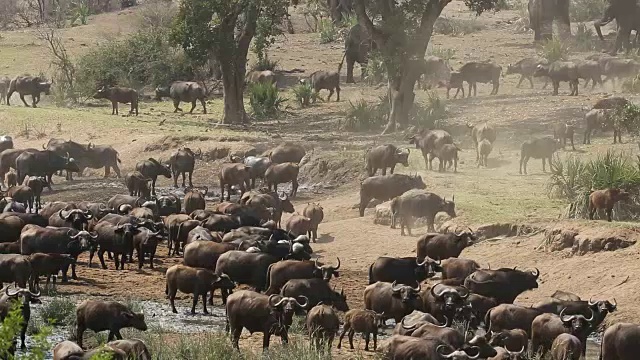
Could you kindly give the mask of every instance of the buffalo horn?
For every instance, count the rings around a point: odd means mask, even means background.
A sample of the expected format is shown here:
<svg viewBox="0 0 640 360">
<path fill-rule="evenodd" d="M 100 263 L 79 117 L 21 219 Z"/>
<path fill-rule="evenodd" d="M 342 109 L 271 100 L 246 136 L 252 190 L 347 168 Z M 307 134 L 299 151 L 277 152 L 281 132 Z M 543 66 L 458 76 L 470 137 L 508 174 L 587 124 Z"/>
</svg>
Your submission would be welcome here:
<svg viewBox="0 0 640 360">
<path fill-rule="evenodd" d="M 94 239 L 97 239 L 99 235 L 98 234 L 97 232 L 92 233 L 94 234 L 89 233 L 89 236 Z"/>
<path fill-rule="evenodd" d="M 417 326 L 417 324 L 407 325 L 406 326 L 405 321 L 406 317 L 403 317 L 401 321 L 401 325 L 404 329 L 409 330 L 414 330 Z"/>
<path fill-rule="evenodd" d="M 316 269 L 321 270 L 323 269 L 319 266 L 318 265 L 318 259 L 317 257 L 314 261 L 314 265 Z"/>
<path fill-rule="evenodd" d="M 300 298 L 304 299 L 304 304 L 302 304 L 295 298 L 293 298 L 293 299 L 299 307 L 303 308 L 304 309 L 308 306 L 309 302 L 308 298 L 307 297 L 303 295 L 299 295 L 298 298 Z"/>
<path fill-rule="evenodd" d="M 279 296 L 275 294 L 269 295 L 268 302 L 271 307 L 278 307 L 284 300 L 284 298 L 280 300 L 280 301 L 274 304 L 273 301 L 276 296 Z"/>
<path fill-rule="evenodd" d="M 13 297 L 17 295 L 19 292 L 20 294 L 20 290 L 18 287 L 18 290 L 16 292 L 12 293 L 10 292 L 9 287 L 8 285 L 5 289 L 5 294 L 9 297 Z"/>
<path fill-rule="evenodd" d="M 572 321 L 575 317 L 575 315 L 569 315 L 565 316 L 564 313 L 566 310 L 566 308 L 563 308 L 560 314 L 560 317 L 563 322 L 567 322 Z"/>
<path fill-rule="evenodd" d="M 443 345 L 439 345 L 436 350 L 438 354 L 446 358 L 449 358 L 449 354 L 445 354 L 443 351 L 443 348 L 446 351 L 447 346 Z"/>
<path fill-rule="evenodd" d="M 79 233 L 75 235 L 72 235 L 71 236 L 72 232 L 70 229 L 67 233 L 67 234 L 71 239 L 75 239 L 81 234 Z"/>
<path fill-rule="evenodd" d="M 158 230 L 157 232 L 151 232 L 150 231 L 149 236 L 155 237 L 153 236 L 157 236 L 161 234 L 162 230 Z"/>
<path fill-rule="evenodd" d="M 539 277 L 540 273 L 539 269 L 537 268 L 534 269 L 537 271 L 533 272 L 534 271 L 530 272 L 533 274 L 531 275 L 534 275 L 536 279 Z"/>
<path fill-rule="evenodd" d="M 419 266 L 424 266 L 428 261 L 428 257 L 425 257 L 423 262 L 420 262 L 417 257 L 416 260 L 416 265 Z"/>
<path fill-rule="evenodd" d="M 617 301 L 614 297 L 613 300 L 614 303 L 612 305 L 615 310 L 617 307 Z"/>
<path fill-rule="evenodd" d="M 414 291 L 419 293 L 421 290 L 421 285 L 422 284 L 418 283 L 418 287 L 416 288 L 412 288 L 413 291 L 414 289 Z"/>
<path fill-rule="evenodd" d="M 520 355 L 524 353 L 525 347 L 524 345 L 523 345 L 520 351 L 516 352 L 511 352 L 507 350 L 507 351 L 510 355 L 514 354 L 516 355 Z"/>
<path fill-rule="evenodd" d="M 468 349 L 475 349 L 477 353 L 476 354 L 475 356 L 470 356 L 465 350 L 465 354 L 466 352 L 468 357 L 470 359 L 475 359 L 479 358 L 480 354 L 480 348 L 476 346 L 472 346 Z"/>
<path fill-rule="evenodd" d="M 204 186 L 204 191 L 203 196 L 206 196 L 208 194 L 208 190 L 209 190 L 207 186 Z"/>
<path fill-rule="evenodd" d="M 435 291 L 436 287 L 440 284 L 437 284 L 433 286 L 430 291 L 431 295 L 435 297 L 433 298 L 438 298 L 440 297 L 442 293 L 441 292 L 437 292 Z"/>
<path fill-rule="evenodd" d="M 459 290 L 458 293 L 462 299 L 467 299 L 470 294 L 469 290 L 467 288 L 463 287 L 460 288 L 463 289 L 463 295 L 462 293 L 461 295 Z"/>
<path fill-rule="evenodd" d="M 592 322 L 595 318 L 595 312 L 590 307 L 591 317 L 586 319 L 588 322 Z"/>
<path fill-rule="evenodd" d="M 88 210 L 83 212 L 87 220 L 89 220 L 93 219 L 93 214 L 89 211 Z"/>
<path fill-rule="evenodd" d="M 69 213 L 71 212 L 67 212 L 65 216 L 65 211 L 66 210 L 62 209 L 58 212 L 59 217 L 64 220 L 67 221 L 67 220 L 71 214 Z"/>
<path fill-rule="evenodd" d="M 37 293 L 34 293 L 27 289 L 24 290 L 24 291 L 29 293 L 30 296 L 34 298 L 39 298 L 41 294 L 40 290 L 39 289 Z"/>
<path fill-rule="evenodd" d="M 401 290 L 402 289 L 402 285 L 397 285 L 397 281 L 394 281 L 392 284 L 392 290 L 393 292 L 397 292 Z"/>
<path fill-rule="evenodd" d="M 339 257 L 337 257 L 337 266 L 334 267 L 334 270 L 338 270 L 340 268 L 341 264 Z"/>
<path fill-rule="evenodd" d="M 599 302 L 595 301 L 596 302 L 592 301 L 592 297 L 591 296 L 588 302 L 588 305 L 591 306 L 593 306 L 597 304 Z"/>
</svg>

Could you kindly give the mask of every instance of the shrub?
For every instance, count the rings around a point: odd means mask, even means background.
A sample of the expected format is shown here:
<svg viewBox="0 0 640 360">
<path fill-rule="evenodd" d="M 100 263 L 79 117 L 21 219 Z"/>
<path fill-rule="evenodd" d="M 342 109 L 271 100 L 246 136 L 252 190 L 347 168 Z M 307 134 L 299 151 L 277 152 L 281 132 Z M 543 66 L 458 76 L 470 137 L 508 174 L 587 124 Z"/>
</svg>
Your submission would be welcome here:
<svg viewBox="0 0 640 360">
<path fill-rule="evenodd" d="M 605 154 L 591 160 L 583 160 L 575 156 L 571 156 L 563 160 L 556 156 L 552 159 L 550 168 L 551 174 L 547 185 L 547 189 L 550 196 L 557 196 L 569 200 L 570 204 L 567 216 L 573 218 L 585 218 L 588 214 L 588 197 L 592 189 L 623 188 L 636 196 L 640 187 L 640 170 L 637 162 L 632 161 L 626 154 L 609 151 Z M 627 218 L 637 213 L 637 204 L 621 204 L 622 211 L 617 211 L 617 218 Z M 636 208 L 632 211 L 627 211 L 632 207 Z"/>
<path fill-rule="evenodd" d="M 281 110 L 280 108 L 286 100 L 280 96 L 277 88 L 275 84 L 265 83 L 254 83 L 249 86 L 249 98 L 253 113 L 256 118 L 261 119 L 276 117 Z"/>
<path fill-rule="evenodd" d="M 379 128 L 382 124 L 383 119 L 380 106 L 375 105 L 371 105 L 362 98 L 354 103 L 350 101 L 349 104 L 350 106 L 345 115 L 345 122 L 343 126 L 346 131 L 365 131 Z"/>
<path fill-rule="evenodd" d="M 387 79 L 387 72 L 384 64 L 383 57 L 381 53 L 377 51 L 372 51 L 369 56 L 366 69 L 365 80 L 369 85 L 375 85 L 379 84 Z"/>
<path fill-rule="evenodd" d="M 344 28 L 350 29 L 354 26 L 358 24 L 358 19 L 356 13 L 351 13 L 353 14 L 343 14 L 342 20 L 340 26 Z"/>
<path fill-rule="evenodd" d="M 435 91 L 427 91 L 428 98 L 426 104 L 423 104 L 416 102 L 413 107 L 409 115 L 409 121 L 421 127 L 429 129 L 442 128 L 445 124 L 444 120 L 448 117 L 448 114 L 445 103 L 439 97 Z"/>
<path fill-rule="evenodd" d="M 161 31 L 171 28 L 172 23 L 177 13 L 177 8 L 173 2 L 169 2 L 165 0 L 147 0 L 141 8 L 137 12 L 137 21 L 139 29 L 146 30 L 154 30 L 158 29 Z"/>
<path fill-rule="evenodd" d="M 86 25 L 88 22 L 88 17 L 90 14 L 90 10 L 88 5 L 87 0 L 79 0 L 72 3 L 72 8 L 71 12 L 70 23 L 73 27 L 78 21 L 80 25 Z"/>
<path fill-rule="evenodd" d="M 635 77 L 625 79 L 622 85 L 623 91 L 636 94 L 640 93 L 640 75 L 636 75 Z"/>
<path fill-rule="evenodd" d="M 552 39 L 544 42 L 541 48 L 541 56 L 548 60 L 550 62 L 561 60 L 565 60 L 568 58 L 569 48 L 566 43 L 563 42 L 555 37 Z"/>
<path fill-rule="evenodd" d="M 308 27 L 311 32 L 317 32 L 321 19 L 329 17 L 327 6 L 327 2 L 323 0 L 309 0 L 304 2 L 303 9 L 303 14 Z"/>
<path fill-rule="evenodd" d="M 105 85 L 118 85 L 139 88 L 147 85 L 154 86 L 165 85 L 176 80 L 194 78 L 194 69 L 182 51 L 169 45 L 166 31 L 155 30 L 157 31 L 142 31 L 132 35 L 124 40 L 114 40 L 103 43 L 79 59 L 76 65 L 77 69 L 77 85 L 79 94 L 85 96 L 91 96 L 98 87 Z"/>
<path fill-rule="evenodd" d="M 268 56 L 264 56 L 262 59 L 258 59 L 254 65 L 252 66 L 252 70 L 255 71 L 267 71 L 265 70 L 275 71 L 278 66 L 278 61 L 276 60 L 270 60 Z"/>
<path fill-rule="evenodd" d="M 67 297 L 57 297 L 57 296 L 44 303 L 41 309 L 40 316 L 43 320 L 54 326 L 67 325 L 72 324 L 75 318 L 76 307 L 74 302 L 73 302 Z"/>
<path fill-rule="evenodd" d="M 605 11 L 607 4 L 607 0 L 572 0 L 570 6 L 570 17 L 572 21 L 577 22 L 584 22 L 593 20 L 600 19 Z"/>
<path fill-rule="evenodd" d="M 311 103 L 316 101 L 318 97 L 317 93 L 313 91 L 313 89 L 309 83 L 305 83 L 296 85 L 293 89 L 293 92 L 296 98 L 296 102 L 302 107 L 309 106 Z"/>
<path fill-rule="evenodd" d="M 433 30 L 436 34 L 456 36 L 460 36 L 477 32 L 483 30 L 484 26 L 478 23 L 478 21 L 474 19 L 452 19 L 442 16 L 436 20 Z"/>
<path fill-rule="evenodd" d="M 616 110 L 613 116 L 616 123 L 625 130 L 632 135 L 636 136 L 640 135 L 640 107 L 633 104 L 629 103 L 624 106 L 617 109 Z"/>
<path fill-rule="evenodd" d="M 448 62 L 450 60 L 454 58 L 455 54 L 456 51 L 453 49 L 441 47 L 437 47 L 433 46 L 429 52 L 430 55 L 439 57 Z"/>
<path fill-rule="evenodd" d="M 320 44 L 324 44 L 336 41 L 338 34 L 338 30 L 330 18 L 325 18 L 320 20 L 318 29 L 320 33 Z"/>
</svg>

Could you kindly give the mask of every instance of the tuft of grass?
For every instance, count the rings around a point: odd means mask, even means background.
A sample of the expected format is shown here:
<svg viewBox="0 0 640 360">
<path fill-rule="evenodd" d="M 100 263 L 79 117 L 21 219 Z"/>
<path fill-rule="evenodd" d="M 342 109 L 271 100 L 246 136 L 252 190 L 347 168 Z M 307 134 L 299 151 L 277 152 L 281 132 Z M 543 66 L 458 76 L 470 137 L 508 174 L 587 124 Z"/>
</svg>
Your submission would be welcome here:
<svg viewBox="0 0 640 360">
<path fill-rule="evenodd" d="M 310 106 L 311 103 L 316 101 L 318 97 L 318 93 L 314 92 L 312 87 L 310 83 L 307 82 L 296 85 L 292 90 L 296 98 L 296 102 L 302 107 Z"/>
<path fill-rule="evenodd" d="M 474 33 L 483 30 L 484 26 L 479 23 L 475 18 L 469 19 L 453 19 L 442 16 L 437 19 L 434 28 L 434 33 L 438 34 L 454 36 L 460 36 Z"/>
<path fill-rule="evenodd" d="M 572 0 L 570 6 L 570 11 L 569 11 L 571 20 L 575 22 L 583 22 L 595 20 L 600 19 L 605 11 L 607 4 L 607 0 Z"/>
<path fill-rule="evenodd" d="M 340 26 L 344 28 L 350 29 L 354 26 L 358 24 L 358 19 L 356 13 L 353 13 L 349 14 L 343 15 L 342 20 Z"/>
<path fill-rule="evenodd" d="M 581 51 L 590 51 L 594 49 L 595 45 L 593 41 L 594 33 L 592 29 L 584 24 L 578 24 L 576 32 L 573 38 L 573 45 L 576 50 Z"/>
<path fill-rule="evenodd" d="M 632 193 L 634 200 L 629 204 L 620 203 L 616 212 L 616 218 L 621 219 L 636 218 L 638 205 L 637 195 L 640 188 L 640 171 L 639 164 L 624 153 L 609 151 L 605 154 L 591 160 L 584 160 L 574 156 L 570 156 L 563 160 L 556 156 L 552 159 L 550 168 L 551 174 L 547 186 L 549 196 L 562 197 L 571 203 L 566 217 L 577 218 L 586 218 L 588 214 L 588 197 L 593 189 L 622 188 Z"/>
<path fill-rule="evenodd" d="M 565 43 L 558 39 L 554 37 L 554 38 L 543 43 L 540 55 L 550 62 L 559 61 L 568 59 L 569 50 L 569 46 Z"/>
<path fill-rule="evenodd" d="M 378 106 L 367 103 L 363 98 L 354 103 L 350 101 L 349 104 L 350 106 L 345 115 L 345 121 L 343 125 L 343 128 L 348 131 L 366 131 L 379 128 L 382 124 L 383 119 Z"/>
<path fill-rule="evenodd" d="M 282 104 L 287 100 L 285 98 L 281 97 L 275 84 L 265 83 L 254 83 L 249 86 L 249 98 L 253 113 L 256 118 L 261 119 L 277 117 L 280 113 Z"/>
<path fill-rule="evenodd" d="M 410 123 L 415 124 L 421 127 L 429 129 L 442 128 L 446 125 L 446 120 L 448 116 L 448 113 L 445 102 L 441 99 L 435 91 L 427 91 L 427 102 L 424 104 L 416 102 L 413 107 L 409 115 L 410 119 L 409 118 Z"/>
<path fill-rule="evenodd" d="M 640 74 L 632 78 L 628 78 L 623 81 L 622 87 L 623 91 L 630 93 L 636 94 L 640 94 Z"/>
<path fill-rule="evenodd" d="M 330 43 L 336 41 L 338 36 L 338 28 L 334 24 L 329 18 L 324 18 L 319 21 L 318 26 L 318 30 L 320 34 L 320 43 L 323 44 Z"/>
<path fill-rule="evenodd" d="M 274 71 L 277 69 L 278 65 L 279 64 L 277 60 L 270 60 L 268 56 L 264 56 L 263 58 L 258 60 L 252 67 L 253 72 L 254 71 Z"/>
<path fill-rule="evenodd" d="M 44 303 L 41 309 L 40 316 L 42 319 L 51 325 L 56 326 L 71 325 L 75 320 L 76 305 L 67 297 L 57 296 Z"/>
</svg>

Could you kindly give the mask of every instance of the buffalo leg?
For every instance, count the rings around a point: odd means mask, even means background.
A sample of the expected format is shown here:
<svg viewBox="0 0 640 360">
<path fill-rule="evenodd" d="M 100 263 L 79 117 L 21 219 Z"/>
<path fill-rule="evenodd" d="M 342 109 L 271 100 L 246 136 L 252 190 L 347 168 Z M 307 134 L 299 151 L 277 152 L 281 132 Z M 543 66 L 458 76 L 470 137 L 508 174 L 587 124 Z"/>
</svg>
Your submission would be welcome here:
<svg viewBox="0 0 640 360">
<path fill-rule="evenodd" d="M 225 185 L 224 182 L 220 181 L 220 192 L 221 190 L 220 201 L 223 202 L 224 200 L 224 189 Z"/>
<path fill-rule="evenodd" d="M 82 349 L 83 345 L 83 336 L 85 329 L 85 328 L 84 324 L 77 323 L 76 335 L 76 339 L 78 344 Z"/>
<path fill-rule="evenodd" d="M 390 174 L 394 174 L 395 166 L 395 164 L 393 164 L 390 168 Z"/>
<path fill-rule="evenodd" d="M 192 171 L 188 172 L 189 176 L 189 186 L 192 187 L 193 187 L 192 178 L 192 172 L 190 172 Z"/>
<path fill-rule="evenodd" d="M 559 81 L 554 80 L 552 81 L 554 90 L 553 91 L 553 95 L 558 95 L 559 87 Z"/>
<path fill-rule="evenodd" d="M 349 332 L 348 336 L 350 345 L 350 349 L 354 350 L 353 339 L 355 332 L 352 328 Z"/>
<path fill-rule="evenodd" d="M 200 100 L 203 108 L 203 114 L 207 114 L 206 103 L 204 99 L 202 99 Z"/>
<path fill-rule="evenodd" d="M 177 288 L 173 289 L 171 289 L 168 291 L 168 295 L 170 303 L 172 310 L 173 313 L 178 313 L 176 308 L 175 307 L 175 299 L 177 291 Z"/>
<path fill-rule="evenodd" d="M 195 308 L 196 308 L 199 296 L 199 294 L 196 290 L 194 293 L 192 304 L 191 314 L 194 315 L 195 313 Z M 205 308 L 206 306 L 206 301 L 205 303 Z"/>
<path fill-rule="evenodd" d="M 121 257 L 119 253 L 114 253 L 114 259 L 116 270 L 119 270 L 120 266 L 124 271 L 124 265 L 125 257 L 123 253 Z"/>
<path fill-rule="evenodd" d="M 527 78 L 530 83 L 530 88 L 533 89 L 534 87 L 533 83 L 532 78 L 533 77 L 529 76 Z"/>
<path fill-rule="evenodd" d="M 339 102 L 340 100 L 340 91 L 341 91 L 339 87 L 336 87 L 336 96 L 337 94 L 336 102 Z"/>
<path fill-rule="evenodd" d="M 98 251 L 98 257 L 102 266 L 103 269 L 107 269 L 107 267 L 104 261 L 104 253 L 105 251 L 101 249 L 101 250 Z"/>
<path fill-rule="evenodd" d="M 192 114 L 194 109 L 195 109 L 196 105 L 196 101 L 195 99 L 192 103 L 192 107 L 189 113 Z"/>
<path fill-rule="evenodd" d="M 144 252 L 138 250 L 137 257 L 138 255 L 138 268 L 141 269 L 142 269 L 144 261 Z M 131 258 L 133 257 L 131 254 Z"/>
<path fill-rule="evenodd" d="M 19 94 L 20 98 L 26 107 L 30 107 L 27 103 L 25 99 L 23 94 Z"/>
<path fill-rule="evenodd" d="M 298 183 L 297 179 L 293 179 L 292 182 L 292 195 L 290 196 L 295 197 L 297 194 L 298 187 Z"/>
<path fill-rule="evenodd" d="M 267 349 L 269 346 L 270 339 L 270 335 L 268 331 L 266 331 L 264 332 L 263 343 L 263 349 Z"/>
<path fill-rule="evenodd" d="M 516 87 L 519 88 L 521 84 L 525 78 L 524 74 L 523 76 L 522 74 L 521 76 L 518 83 Z"/>
<path fill-rule="evenodd" d="M 360 217 L 362 217 L 364 216 L 364 212 L 367 206 L 371 199 L 371 198 L 368 197 L 361 194 L 361 198 L 360 202 L 359 211 Z"/>
<path fill-rule="evenodd" d="M 119 329 L 117 330 L 115 330 L 114 333 L 115 336 L 118 340 L 122 340 L 123 338 L 123 336 L 121 334 Z"/>
<path fill-rule="evenodd" d="M 365 351 L 369 351 L 370 334 L 370 333 L 367 332 L 365 335 Z"/>
<path fill-rule="evenodd" d="M 589 219 L 592 220 L 594 219 L 595 211 L 596 213 L 596 208 L 591 206 L 590 204 L 589 209 Z"/>
<path fill-rule="evenodd" d="M 477 84 L 475 81 L 473 84 L 474 95 L 472 96 L 477 97 Z"/>
<path fill-rule="evenodd" d="M 348 326 L 345 325 L 341 334 L 339 338 L 339 342 L 337 346 L 337 349 L 340 349 L 341 347 L 341 343 L 343 339 L 344 336 L 348 330 Z"/>
<path fill-rule="evenodd" d="M 209 314 L 208 310 L 207 309 L 207 293 L 206 291 L 202 294 L 203 310 L 204 314 Z"/>
<path fill-rule="evenodd" d="M 471 96 L 471 92 L 473 87 L 471 82 L 469 82 L 468 85 L 468 92 L 467 97 L 470 97 Z"/>
<path fill-rule="evenodd" d="M 543 157 L 542 160 L 542 166 L 543 172 L 546 172 L 546 158 Z"/>
<path fill-rule="evenodd" d="M 612 208 L 608 208 L 604 211 L 606 212 L 607 220 L 609 222 L 613 221 L 612 220 Z"/>
<path fill-rule="evenodd" d="M 238 327 L 240 328 L 234 328 L 232 332 L 232 345 L 235 349 L 239 350 L 239 339 L 242 331 L 242 327 Z M 268 346 L 268 338 L 266 341 Z M 263 340 L 263 346 L 265 341 L 266 340 Z M 265 335 L 265 337 L 267 336 L 269 335 Z"/>
<path fill-rule="evenodd" d="M 173 102 L 175 109 L 174 108 L 174 113 L 178 112 L 178 111 L 182 112 L 182 110 L 179 106 L 180 102 L 179 100 L 174 100 Z"/>
<path fill-rule="evenodd" d="M 383 176 L 386 175 L 386 167 L 382 167 L 381 170 Z M 374 175 L 376 171 L 377 173 L 377 169 L 375 169 L 374 173 Z M 371 176 L 373 176 L 372 174 Z"/>
<path fill-rule="evenodd" d="M 71 265 L 72 271 L 72 277 L 75 281 L 76 280 L 78 279 L 76 272 L 76 267 L 77 257 L 75 257 Z M 63 274 L 65 277 L 63 277 L 63 283 L 65 280 L 66 275 L 67 274 Z M 89 266 L 90 268 L 90 264 L 89 262 Z"/>
<path fill-rule="evenodd" d="M 329 90 L 329 94 L 327 98 L 327 102 L 329 102 L 332 95 L 333 95 L 334 91 L 335 90 L 331 89 Z"/>
</svg>

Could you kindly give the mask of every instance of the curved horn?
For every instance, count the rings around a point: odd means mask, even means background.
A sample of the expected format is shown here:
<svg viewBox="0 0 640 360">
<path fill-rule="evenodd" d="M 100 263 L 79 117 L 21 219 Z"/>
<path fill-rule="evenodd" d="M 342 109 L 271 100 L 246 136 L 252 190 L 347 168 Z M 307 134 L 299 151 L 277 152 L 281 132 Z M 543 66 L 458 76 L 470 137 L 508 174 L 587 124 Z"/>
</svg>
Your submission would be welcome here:
<svg viewBox="0 0 640 360">
<path fill-rule="evenodd" d="M 402 289 L 402 285 L 397 285 L 397 281 L 394 281 L 392 284 L 392 291 L 397 292 L 395 291 L 400 291 Z"/>
<path fill-rule="evenodd" d="M 469 359 L 475 359 L 479 358 L 480 354 L 480 348 L 476 346 L 472 346 L 468 349 L 474 349 L 478 352 L 477 353 L 475 356 L 471 356 L 465 351 L 466 354 Z"/>
<path fill-rule="evenodd" d="M 5 289 L 5 294 L 9 297 L 13 297 L 17 295 L 20 291 L 20 289 L 19 289 L 15 292 L 14 293 L 10 293 L 9 288 L 9 287 L 8 285 Z"/>
<path fill-rule="evenodd" d="M 617 308 L 617 301 L 614 297 L 613 299 L 614 303 L 612 303 L 612 306 L 615 308 Z"/>
<path fill-rule="evenodd" d="M 88 210 L 83 212 L 87 220 L 89 220 L 93 219 L 93 214 L 89 211 Z"/>
<path fill-rule="evenodd" d="M 595 312 L 590 307 L 591 317 L 586 319 L 587 322 L 592 322 L 595 318 Z"/>
<path fill-rule="evenodd" d="M 425 256 L 424 260 L 423 262 L 419 262 L 418 258 L 416 256 L 416 265 L 420 267 L 420 266 L 424 266 L 428 261 L 428 257 Z"/>
<path fill-rule="evenodd" d="M 75 235 L 72 235 L 71 236 L 72 232 L 70 229 L 67 233 L 67 234 L 71 239 L 75 239 L 81 234 L 79 233 Z"/>
<path fill-rule="evenodd" d="M 94 239 L 97 239 L 99 235 L 98 234 L 97 232 L 92 233 L 94 234 L 90 233 L 89 232 L 89 236 Z"/>
<path fill-rule="evenodd" d="M 462 299 L 465 299 L 469 297 L 470 293 L 470 292 L 466 287 L 462 286 L 461 289 L 464 289 L 464 295 L 460 294 L 460 291 L 458 291 L 458 293 Z"/>
<path fill-rule="evenodd" d="M 569 315 L 565 316 L 564 313 L 566 311 L 566 307 L 564 308 L 563 308 L 560 314 L 560 317 L 563 322 L 567 322 L 572 321 L 575 317 L 575 315 Z"/>
<path fill-rule="evenodd" d="M 337 257 L 337 266 L 333 268 L 335 269 L 333 270 L 338 270 L 340 268 L 341 264 L 339 257 Z"/>
<path fill-rule="evenodd" d="M 203 195 L 204 196 L 206 196 L 208 194 L 208 190 L 209 190 L 207 186 L 204 186 L 204 190 L 205 188 Z"/>
<path fill-rule="evenodd" d="M 299 295 L 298 298 L 303 298 L 305 302 L 303 303 L 305 304 L 300 304 L 296 298 L 293 298 L 293 299 L 299 307 L 300 307 L 304 309 L 308 306 L 309 302 L 309 300 L 306 296 L 302 295 Z"/>
<path fill-rule="evenodd" d="M 430 291 L 431 295 L 435 298 L 439 298 L 441 296 L 441 292 L 436 292 L 435 289 L 439 284 L 435 284 L 435 285 L 431 287 Z"/>
<path fill-rule="evenodd" d="M 443 348 L 446 352 L 447 346 L 443 345 L 439 345 L 436 349 L 437 353 L 442 356 L 448 359 L 450 354 L 445 354 L 442 350 Z"/>
<path fill-rule="evenodd" d="M 442 328 L 451 326 L 451 320 L 445 315 L 441 315 L 444 317 L 445 321 L 443 325 L 438 325 L 439 327 L 443 327 Z"/>
<path fill-rule="evenodd" d="M 537 280 L 538 276 L 539 278 L 540 272 L 538 268 L 535 268 L 536 272 L 531 271 L 533 272 L 531 272 L 532 274 L 533 275 L 534 275 Z"/>
<path fill-rule="evenodd" d="M 595 301 L 596 302 L 592 301 L 592 297 L 591 296 L 588 302 L 588 305 L 591 306 L 593 306 L 597 304 L 599 302 Z"/>
<path fill-rule="evenodd" d="M 41 293 L 39 289 L 37 293 L 34 293 L 30 291 L 30 290 L 26 290 L 26 292 L 28 292 L 31 297 L 35 298 L 39 298 L 41 295 Z"/>
<path fill-rule="evenodd" d="M 69 217 L 72 214 L 69 212 L 67 212 L 65 216 L 65 211 L 66 210 L 62 209 L 58 212 L 59 217 L 64 220 L 67 221 Z"/>
<path fill-rule="evenodd" d="M 276 296 L 279 296 L 275 294 L 273 294 L 269 296 L 268 301 L 268 302 L 271 307 L 275 307 L 279 305 L 280 304 L 273 304 L 273 301 Z"/>
<path fill-rule="evenodd" d="M 418 283 L 418 287 L 417 288 L 413 288 L 411 289 L 418 293 L 421 291 L 421 285 L 422 284 Z"/>
<path fill-rule="evenodd" d="M 316 256 L 316 259 L 314 261 L 314 265 L 316 269 L 321 270 L 323 269 L 319 266 L 318 265 L 318 259 Z"/>
<path fill-rule="evenodd" d="M 402 318 L 401 323 L 402 328 L 406 329 L 407 330 L 414 330 L 417 326 L 417 324 L 414 324 L 407 326 L 405 323 L 406 316 Z"/>
</svg>

